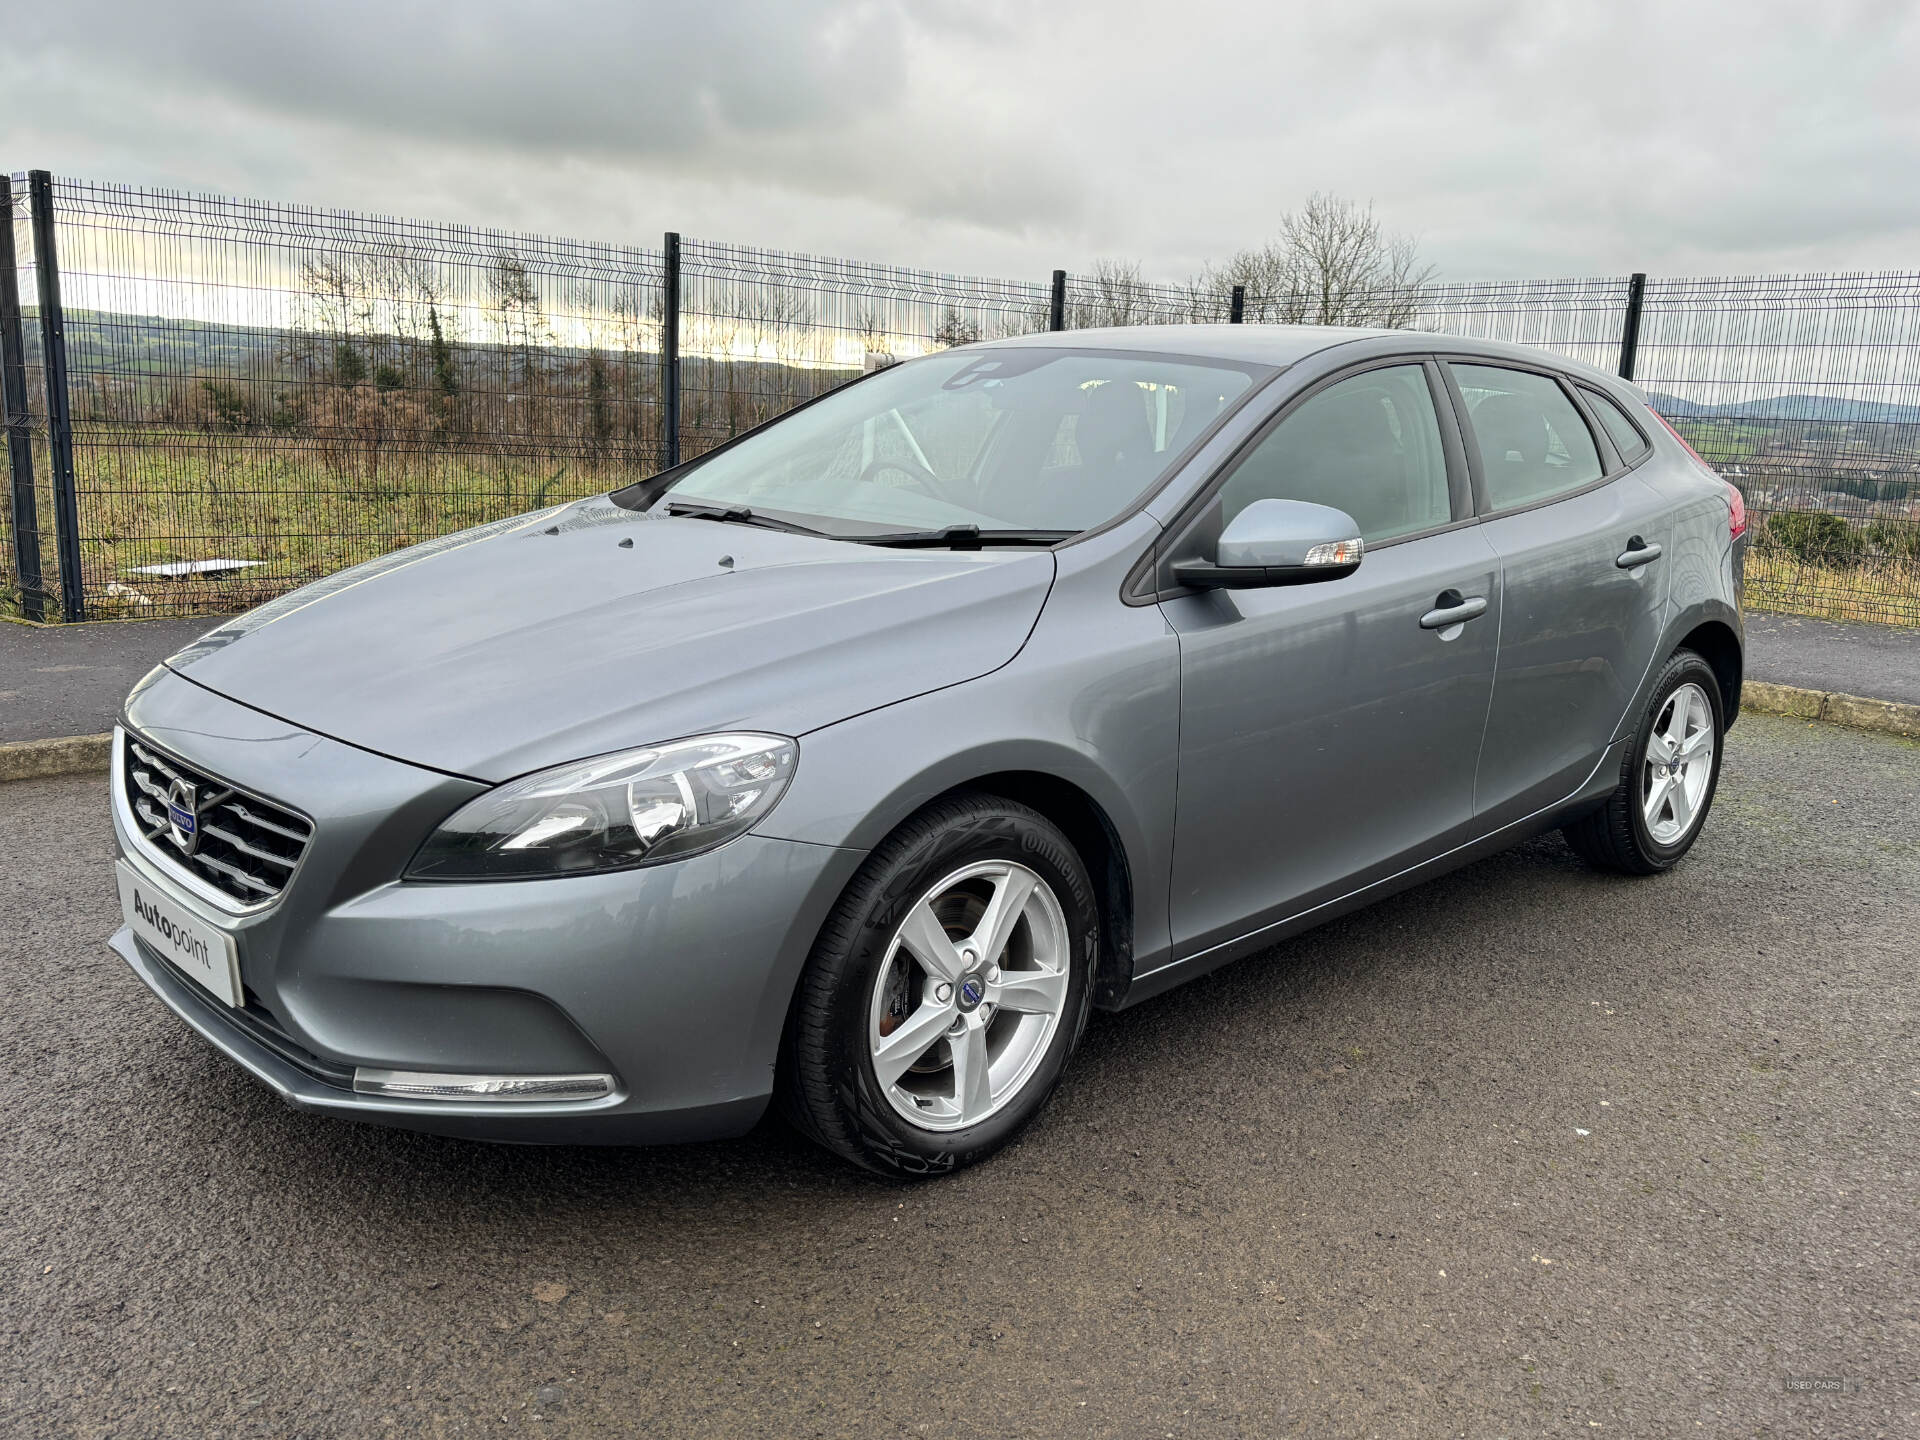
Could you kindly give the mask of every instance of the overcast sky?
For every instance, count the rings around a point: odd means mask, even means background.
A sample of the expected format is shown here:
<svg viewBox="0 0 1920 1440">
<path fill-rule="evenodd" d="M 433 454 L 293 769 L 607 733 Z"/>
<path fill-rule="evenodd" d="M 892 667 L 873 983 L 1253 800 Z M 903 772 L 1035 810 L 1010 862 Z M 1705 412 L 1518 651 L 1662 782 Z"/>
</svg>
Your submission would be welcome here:
<svg viewBox="0 0 1920 1440">
<path fill-rule="evenodd" d="M 536 4 L 346 0 L 312 5 L 0 0 L 0 165 L 627 242 L 655 243 L 660 231 L 983 274 L 1035 276 L 1109 256 L 1141 260 L 1148 279 L 1176 280 L 1271 232 L 1278 217 L 1316 189 L 1370 202 L 1451 278 L 1920 267 L 1920 2 L 1819 1 L 1275 0 L 1103 0 L 775 0 Z"/>
</svg>

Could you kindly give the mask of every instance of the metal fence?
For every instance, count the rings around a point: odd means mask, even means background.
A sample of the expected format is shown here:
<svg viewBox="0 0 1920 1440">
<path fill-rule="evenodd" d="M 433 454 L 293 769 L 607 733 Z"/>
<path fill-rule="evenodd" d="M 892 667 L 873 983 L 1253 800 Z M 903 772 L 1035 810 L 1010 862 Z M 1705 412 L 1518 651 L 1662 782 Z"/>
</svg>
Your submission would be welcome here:
<svg viewBox="0 0 1920 1440">
<path fill-rule="evenodd" d="M 952 345 L 1045 329 L 1049 320 L 1047 287 L 690 240 L 669 236 L 667 243 L 679 258 L 679 388 L 681 456 L 688 458 L 865 372 Z"/>
<path fill-rule="evenodd" d="M 399 546 L 652 474 L 662 462 L 659 356 L 662 257 L 655 251 L 258 202 L 34 177 L 11 182 L 23 315 L 17 328 L 27 444 L 15 448 L 6 584 L 21 615 L 66 619 L 232 610 Z M 30 193 L 30 224 L 19 215 L 21 191 Z"/>
<path fill-rule="evenodd" d="M 865 371 L 950 345 L 1054 328 L 1294 318 L 1297 302 L 1213 285 L 1153 286 L 1123 265 L 1033 282 L 967 277 L 668 237 L 658 251 L 32 175 L 13 175 L 0 199 L 0 373 L 6 402 L 11 503 L 0 518 L 0 612 L 38 620 L 231 611 L 398 546 L 558 500 L 603 491 L 694 455 Z M 1753 602 L 1834 617 L 1920 622 L 1920 274 L 1664 280 L 1635 277 L 1423 286 L 1415 296 L 1350 297 L 1348 315 L 1386 314 L 1416 329 L 1518 341 L 1632 375 L 1689 441 L 1746 492 L 1756 531 L 1748 579 Z"/>
<path fill-rule="evenodd" d="M 1879 273 L 1656 280 L 1647 282 L 1636 378 L 1671 423 L 1746 496 L 1756 535 L 1748 566 L 1748 599 L 1760 607 L 1835 617 L 1920 625 L 1920 274 Z"/>
</svg>

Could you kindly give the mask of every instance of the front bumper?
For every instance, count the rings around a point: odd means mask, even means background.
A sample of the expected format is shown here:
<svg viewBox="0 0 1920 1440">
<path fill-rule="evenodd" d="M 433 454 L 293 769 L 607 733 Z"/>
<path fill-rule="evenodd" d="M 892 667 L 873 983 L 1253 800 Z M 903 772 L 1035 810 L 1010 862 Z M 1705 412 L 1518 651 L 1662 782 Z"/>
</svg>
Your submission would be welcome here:
<svg viewBox="0 0 1920 1440">
<path fill-rule="evenodd" d="M 237 937 L 246 1006 L 236 1011 L 207 995 L 123 928 L 110 943 L 137 975 L 193 1028 L 290 1103 L 304 1109 L 474 1138 L 550 1143 L 646 1143 L 737 1134 L 755 1123 L 768 1101 L 787 1004 L 820 924 L 862 856 L 856 851 L 750 835 L 687 861 L 617 874 L 481 884 L 406 884 L 395 880 L 428 828 L 484 787 L 309 734 L 160 670 L 129 697 L 127 723 L 155 742 L 208 772 L 301 809 L 315 819 L 315 835 L 287 892 L 260 912 L 228 915 L 192 896 L 141 845 L 115 803 L 119 851 L 148 879 Z M 612 1073 L 613 1095 L 572 1102 L 416 1100 L 355 1093 L 351 1073 L 358 1068 L 481 1074 Z"/>
</svg>

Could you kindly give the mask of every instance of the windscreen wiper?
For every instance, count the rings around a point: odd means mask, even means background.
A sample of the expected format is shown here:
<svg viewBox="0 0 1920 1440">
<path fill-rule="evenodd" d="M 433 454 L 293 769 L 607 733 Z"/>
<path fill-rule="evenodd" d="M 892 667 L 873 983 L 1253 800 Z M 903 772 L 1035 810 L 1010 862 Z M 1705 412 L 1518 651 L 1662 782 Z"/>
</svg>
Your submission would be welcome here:
<svg viewBox="0 0 1920 1440">
<path fill-rule="evenodd" d="M 1065 530 L 982 529 L 977 525 L 960 524 L 933 530 L 901 532 L 845 537 L 869 545 L 893 548 L 944 548 L 956 550 L 977 550 L 987 546 L 1051 546 L 1067 539 L 1077 532 Z"/>
<path fill-rule="evenodd" d="M 828 538 L 825 532 L 800 524 L 757 513 L 743 506 L 706 505 L 684 502 L 672 502 L 665 506 L 665 513 L 674 517 L 706 519 L 723 522 L 747 524 L 792 533 Z"/>
</svg>

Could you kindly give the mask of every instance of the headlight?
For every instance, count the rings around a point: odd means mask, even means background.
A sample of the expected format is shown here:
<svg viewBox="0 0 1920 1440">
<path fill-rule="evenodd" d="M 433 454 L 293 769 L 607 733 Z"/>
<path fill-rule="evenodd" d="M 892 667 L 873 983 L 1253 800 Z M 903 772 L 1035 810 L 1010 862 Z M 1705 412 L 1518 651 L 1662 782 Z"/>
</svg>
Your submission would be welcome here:
<svg viewBox="0 0 1920 1440">
<path fill-rule="evenodd" d="M 407 873 L 413 879 L 468 880 L 564 875 L 629 868 L 662 862 L 711 849 L 747 831 L 774 807 L 789 782 L 798 758 L 794 741 L 774 735 L 739 733 L 702 736 L 571 763 L 510 781 L 468 803 L 442 824 L 417 853 Z"/>
</svg>

